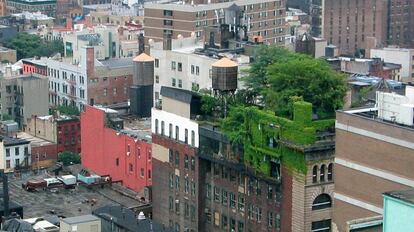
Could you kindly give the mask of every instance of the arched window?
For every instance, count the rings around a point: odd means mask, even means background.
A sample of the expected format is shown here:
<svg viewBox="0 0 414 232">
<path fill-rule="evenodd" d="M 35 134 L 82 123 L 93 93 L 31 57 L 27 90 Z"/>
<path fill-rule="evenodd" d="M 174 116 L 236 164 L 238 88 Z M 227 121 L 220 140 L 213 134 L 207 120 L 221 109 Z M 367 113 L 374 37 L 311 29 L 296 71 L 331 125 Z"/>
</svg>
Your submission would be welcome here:
<svg viewBox="0 0 414 232">
<path fill-rule="evenodd" d="M 179 140 L 179 128 L 177 125 L 175 128 L 175 139 L 178 140 Z"/>
<path fill-rule="evenodd" d="M 333 179 L 333 165 L 331 162 L 328 166 L 327 180 L 330 181 L 334 180 Z"/>
<path fill-rule="evenodd" d="M 189 156 L 186 154 L 185 153 L 184 164 L 185 169 L 188 169 L 189 167 Z"/>
<path fill-rule="evenodd" d="M 323 165 L 321 165 L 320 172 L 320 182 L 324 182 L 325 180 L 325 171 L 326 167 L 323 163 Z"/>
<path fill-rule="evenodd" d="M 315 198 L 312 205 L 312 210 L 318 210 L 322 209 L 329 208 L 332 206 L 332 202 L 331 197 L 327 194 L 322 194 Z"/>
<path fill-rule="evenodd" d="M 317 182 L 317 173 L 318 167 L 316 164 L 313 168 L 312 177 L 312 182 L 315 183 Z"/>
<path fill-rule="evenodd" d="M 165 125 L 164 121 L 161 121 L 161 135 L 163 135 L 164 137 L 165 133 Z"/>
</svg>

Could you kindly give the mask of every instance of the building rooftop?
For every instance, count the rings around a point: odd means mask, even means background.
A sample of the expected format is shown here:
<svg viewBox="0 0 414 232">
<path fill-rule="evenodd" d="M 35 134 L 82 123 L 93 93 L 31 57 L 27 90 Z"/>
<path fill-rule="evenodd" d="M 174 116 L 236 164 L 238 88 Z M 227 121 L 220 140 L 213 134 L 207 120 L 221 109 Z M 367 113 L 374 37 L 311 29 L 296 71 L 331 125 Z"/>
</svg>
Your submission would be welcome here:
<svg viewBox="0 0 414 232">
<path fill-rule="evenodd" d="M 173 99 L 186 103 L 190 103 L 194 96 L 199 97 L 200 97 L 198 93 L 188 90 L 182 89 L 164 86 L 162 86 L 161 89 L 161 94 L 163 97 L 167 97 Z"/>
<path fill-rule="evenodd" d="M 120 206 L 104 206 L 93 211 L 93 214 L 105 220 L 111 221 L 118 226 L 127 230 L 128 231 L 132 231 L 149 232 L 153 231 L 162 232 L 169 232 L 170 230 L 148 219 L 143 219 L 139 220 L 136 215 L 134 211 Z"/>
<path fill-rule="evenodd" d="M 230 7 L 234 4 L 241 6 L 261 3 L 268 2 L 273 2 L 273 0 L 238 0 L 227 2 L 218 3 L 210 4 L 187 4 L 183 1 L 160 0 L 155 3 L 151 2 L 144 2 L 144 8 L 153 9 L 170 10 L 177 11 L 192 12 L 196 12 L 226 8 Z"/>
<path fill-rule="evenodd" d="M 414 188 L 410 188 L 412 189 L 405 190 L 401 190 L 395 191 L 385 192 L 384 195 L 389 197 L 404 201 L 405 202 L 412 204 L 414 204 Z"/>
<path fill-rule="evenodd" d="M 129 57 L 125 58 L 119 58 L 104 60 L 98 61 L 98 64 L 95 65 L 100 66 L 104 66 L 109 68 L 110 69 L 123 68 L 128 67 L 132 67 L 133 65 L 133 60 Z"/>
<path fill-rule="evenodd" d="M 139 118 L 135 116 L 130 115 L 128 116 L 121 116 L 121 120 L 122 119 L 124 123 L 124 127 L 120 132 L 128 135 L 136 139 L 146 141 L 150 143 L 152 141 L 151 126 L 151 122 L 150 118 Z"/>
<path fill-rule="evenodd" d="M 145 53 L 141 53 L 140 55 L 136 56 L 133 60 L 133 61 L 140 62 L 147 62 L 154 61 L 154 58 L 150 56 Z"/>
<path fill-rule="evenodd" d="M 100 220 L 99 218 L 93 215 L 81 215 L 83 216 L 79 216 L 66 218 L 61 219 L 61 221 L 67 224 L 77 224 L 90 222 Z"/>
<path fill-rule="evenodd" d="M 37 137 L 35 137 L 27 133 L 23 132 L 18 132 L 20 133 L 17 133 L 18 138 L 20 138 L 29 141 L 32 147 L 35 146 L 35 147 L 44 146 L 52 145 L 55 144 L 51 142 L 41 138 Z"/>
<path fill-rule="evenodd" d="M 25 139 L 13 137 L 3 137 L 2 140 L 5 146 L 14 146 L 18 145 L 29 144 L 30 142 L 30 141 Z"/>
</svg>

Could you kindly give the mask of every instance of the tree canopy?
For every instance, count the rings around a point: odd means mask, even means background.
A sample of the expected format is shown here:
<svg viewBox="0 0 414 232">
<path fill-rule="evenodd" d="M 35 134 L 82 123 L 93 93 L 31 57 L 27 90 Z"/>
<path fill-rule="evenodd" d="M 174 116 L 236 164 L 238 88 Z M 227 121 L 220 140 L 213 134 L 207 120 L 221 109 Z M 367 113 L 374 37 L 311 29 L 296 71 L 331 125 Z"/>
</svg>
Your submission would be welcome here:
<svg viewBox="0 0 414 232">
<path fill-rule="evenodd" d="M 68 151 L 64 151 L 64 152 L 59 153 L 58 157 L 59 161 L 60 161 L 65 165 L 78 164 L 82 161 L 81 160 L 80 154 Z"/>
<path fill-rule="evenodd" d="M 292 116 L 292 110 L 291 103 L 293 97 L 300 97 L 307 102 L 312 103 L 315 112 L 322 118 L 333 116 L 335 110 L 342 106 L 346 90 L 346 85 L 344 76 L 334 71 L 330 67 L 324 60 L 316 59 L 306 55 L 291 52 L 285 49 L 271 46 L 267 49 L 262 47 L 258 49 L 255 56 L 255 60 L 249 69 L 248 74 L 244 81 L 249 90 L 258 97 L 260 97 L 261 103 L 267 108 L 275 111 L 277 115 Z"/>
<path fill-rule="evenodd" d="M 61 41 L 46 41 L 41 38 L 37 35 L 31 34 L 25 32 L 21 32 L 23 33 L 18 33 L 15 37 L 9 40 L 5 41 L 4 46 L 10 48 L 15 49 L 17 54 L 17 59 L 28 58 L 36 56 L 51 56 L 57 52 L 63 53 L 64 49 L 63 42 Z"/>
<path fill-rule="evenodd" d="M 57 108 L 61 114 L 68 115 L 72 115 L 79 116 L 80 114 L 79 109 L 77 107 L 73 106 L 69 106 L 59 105 Z"/>
</svg>

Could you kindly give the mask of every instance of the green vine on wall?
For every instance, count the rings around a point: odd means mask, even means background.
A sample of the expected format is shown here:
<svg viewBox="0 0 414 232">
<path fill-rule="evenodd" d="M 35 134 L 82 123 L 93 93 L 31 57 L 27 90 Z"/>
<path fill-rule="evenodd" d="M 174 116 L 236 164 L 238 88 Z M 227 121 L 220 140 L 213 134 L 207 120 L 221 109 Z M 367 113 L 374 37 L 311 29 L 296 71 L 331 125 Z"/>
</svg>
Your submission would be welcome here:
<svg viewBox="0 0 414 232">
<path fill-rule="evenodd" d="M 322 131 L 334 125 L 334 119 L 312 121 L 312 104 L 300 100 L 293 102 L 293 120 L 282 117 L 275 116 L 274 112 L 259 109 L 253 106 L 236 106 L 231 108 L 228 115 L 221 123 L 221 127 L 223 131 L 233 143 L 243 144 L 244 148 L 244 158 L 245 164 L 266 175 L 270 175 L 271 166 L 270 159 L 280 159 L 282 165 L 290 170 L 294 170 L 303 173 L 307 172 L 305 157 L 302 148 L 314 144 L 317 140 L 316 135 L 317 131 Z"/>
</svg>

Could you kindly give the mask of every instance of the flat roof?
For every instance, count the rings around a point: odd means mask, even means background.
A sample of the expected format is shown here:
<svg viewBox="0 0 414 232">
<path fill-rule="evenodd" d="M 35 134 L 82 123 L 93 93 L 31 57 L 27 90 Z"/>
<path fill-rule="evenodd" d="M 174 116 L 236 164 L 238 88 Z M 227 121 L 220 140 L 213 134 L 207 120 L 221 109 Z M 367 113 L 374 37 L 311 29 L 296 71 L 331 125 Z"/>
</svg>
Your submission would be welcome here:
<svg viewBox="0 0 414 232">
<path fill-rule="evenodd" d="M 25 139 L 12 137 L 3 137 L 3 142 L 5 146 L 12 146 L 19 145 L 28 144 L 31 142 Z"/>
<path fill-rule="evenodd" d="M 29 141 L 31 143 L 32 147 L 42 146 L 46 146 L 56 144 L 54 143 L 38 137 L 35 137 L 25 132 L 20 132 L 17 134 L 18 138 L 20 138 Z"/>
<path fill-rule="evenodd" d="M 121 116 L 122 121 L 123 119 L 124 125 L 124 129 L 118 131 L 124 133 L 136 139 L 143 140 L 149 142 L 153 141 L 152 140 L 151 123 L 151 118 L 140 118 L 136 116 L 132 115 L 128 115 L 130 116 Z"/>
<path fill-rule="evenodd" d="M 401 200 L 408 203 L 413 204 L 414 204 L 414 188 L 410 188 L 412 189 L 404 190 L 399 190 L 395 191 L 385 192 L 384 195 L 395 199 Z"/>
<path fill-rule="evenodd" d="M 193 12 L 197 12 L 210 10 L 221 9 L 225 9 L 235 4 L 239 6 L 240 6 L 263 3 L 268 2 L 272 2 L 275 0 L 237 0 L 228 2 L 209 4 L 197 4 L 199 5 L 193 4 L 195 5 L 189 4 L 182 4 L 185 2 L 181 1 L 174 1 L 168 0 L 170 1 L 159 1 L 155 3 L 151 2 L 148 2 L 144 3 L 144 9 L 152 9 L 171 10 L 176 11 Z"/>
<path fill-rule="evenodd" d="M 100 220 L 98 217 L 88 214 L 90 215 L 85 215 L 73 217 L 65 218 L 61 219 L 61 221 L 67 224 L 77 224 L 90 222 Z"/>
</svg>

